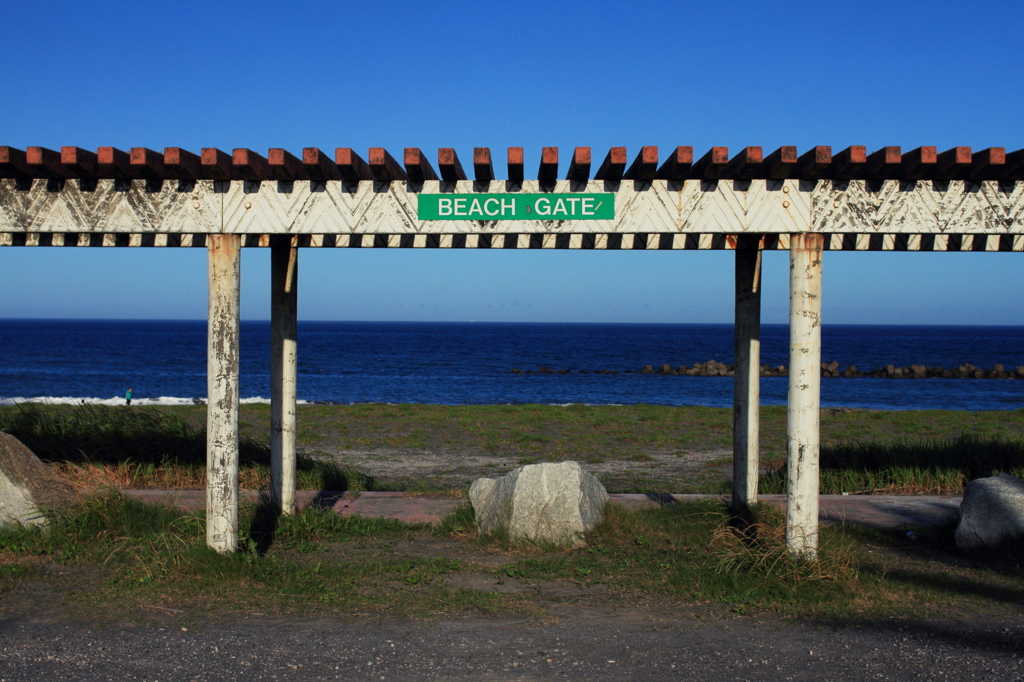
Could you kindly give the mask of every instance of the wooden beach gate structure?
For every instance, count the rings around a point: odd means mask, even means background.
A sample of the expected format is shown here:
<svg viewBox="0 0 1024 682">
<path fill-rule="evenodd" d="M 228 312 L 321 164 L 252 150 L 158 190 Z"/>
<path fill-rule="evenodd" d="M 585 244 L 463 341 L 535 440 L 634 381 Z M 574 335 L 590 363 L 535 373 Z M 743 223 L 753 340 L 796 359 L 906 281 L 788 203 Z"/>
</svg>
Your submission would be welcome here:
<svg viewBox="0 0 1024 682">
<path fill-rule="evenodd" d="M 787 145 L 765 156 L 761 147 L 747 147 L 730 157 L 727 147 L 714 147 L 695 160 L 692 147 L 680 146 L 661 159 L 657 147 L 643 147 L 631 162 L 624 147 L 614 147 L 596 164 L 586 146 L 573 150 L 566 176 L 559 178 L 559 149 L 542 148 L 538 172 L 527 177 L 523 148 L 508 148 L 506 179 L 498 179 L 489 148 L 474 149 L 471 179 L 452 148 L 439 149 L 435 167 L 419 148 L 406 148 L 400 163 L 383 148 L 371 148 L 365 160 L 350 148 L 338 148 L 333 156 L 309 147 L 298 157 L 283 149 L 270 149 L 266 157 L 248 149 L 203 149 L 198 156 L 182 149 L 61 149 L 0 147 L 0 246 L 191 247 L 208 251 L 208 395 L 207 544 L 221 552 L 235 551 L 238 539 L 239 286 L 241 248 L 270 247 L 272 254 L 272 495 L 284 514 L 294 509 L 296 446 L 296 310 L 300 248 L 415 248 L 700 250 L 735 249 L 734 506 L 741 509 L 757 500 L 759 452 L 760 296 L 761 253 L 765 250 L 790 251 L 790 349 L 788 411 L 787 544 L 793 555 L 816 556 L 818 528 L 821 283 L 823 251 L 1024 251 L 1024 151 L 918 148 L 904 154 L 898 146 L 870 152 L 855 145 L 835 154 L 825 145 L 801 153 Z"/>
</svg>

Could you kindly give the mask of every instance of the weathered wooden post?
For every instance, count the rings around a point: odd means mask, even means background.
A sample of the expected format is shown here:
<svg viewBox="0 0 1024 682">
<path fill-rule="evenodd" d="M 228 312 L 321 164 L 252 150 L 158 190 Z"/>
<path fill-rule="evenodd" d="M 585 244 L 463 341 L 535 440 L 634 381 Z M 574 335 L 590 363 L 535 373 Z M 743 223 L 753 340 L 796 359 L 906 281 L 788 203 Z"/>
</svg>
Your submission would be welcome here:
<svg viewBox="0 0 1024 682">
<path fill-rule="evenodd" d="M 761 265 L 760 235 L 740 235 L 737 240 L 735 252 L 735 315 L 734 338 L 735 344 L 734 375 L 733 474 L 732 503 L 735 511 L 744 511 L 757 501 L 759 468 L 759 409 Z"/>
<path fill-rule="evenodd" d="M 239 403 L 239 312 L 240 290 L 240 235 L 210 235 L 208 245 L 208 369 L 207 464 L 207 545 L 221 553 L 234 552 L 238 545 L 238 492 L 239 458 L 238 417 Z"/>
<path fill-rule="evenodd" d="M 821 353 L 821 311 L 823 234 L 792 234 L 790 246 L 790 355 L 788 405 L 787 545 L 791 554 L 807 558 L 816 558 L 818 539 L 819 449 Z"/>
<path fill-rule="evenodd" d="M 271 496 L 283 514 L 293 514 L 295 503 L 296 443 L 297 331 L 297 304 L 298 250 L 294 237 L 287 235 L 276 235 L 271 237 L 272 300 L 271 305 Z"/>
</svg>

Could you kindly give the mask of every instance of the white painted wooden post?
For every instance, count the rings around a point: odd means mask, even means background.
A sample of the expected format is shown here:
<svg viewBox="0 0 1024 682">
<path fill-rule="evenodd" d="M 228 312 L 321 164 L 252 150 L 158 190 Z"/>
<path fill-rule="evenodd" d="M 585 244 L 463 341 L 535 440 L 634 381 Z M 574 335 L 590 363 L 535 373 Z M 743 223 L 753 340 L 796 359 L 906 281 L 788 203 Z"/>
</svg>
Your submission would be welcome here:
<svg viewBox="0 0 1024 682">
<path fill-rule="evenodd" d="M 272 300 L 271 311 L 271 497 L 284 515 L 294 513 L 296 481 L 296 462 L 297 304 L 298 250 L 293 237 L 285 235 L 271 236 Z"/>
<path fill-rule="evenodd" d="M 816 558 L 818 543 L 819 444 L 821 355 L 821 311 L 823 234 L 792 234 L 790 248 L 790 356 L 788 400 L 787 545 L 791 554 L 807 558 Z"/>
<path fill-rule="evenodd" d="M 738 511 L 746 510 L 757 501 L 759 468 L 759 411 L 761 264 L 760 235 L 743 235 L 738 237 L 735 253 L 735 327 L 733 457 L 733 477 L 732 500 L 733 508 Z"/>
<path fill-rule="evenodd" d="M 207 545 L 222 553 L 234 552 L 238 546 L 238 497 L 239 451 L 238 425 L 239 415 L 239 325 L 240 277 L 240 235 L 210 235 L 208 245 L 208 367 L 207 463 Z"/>
</svg>

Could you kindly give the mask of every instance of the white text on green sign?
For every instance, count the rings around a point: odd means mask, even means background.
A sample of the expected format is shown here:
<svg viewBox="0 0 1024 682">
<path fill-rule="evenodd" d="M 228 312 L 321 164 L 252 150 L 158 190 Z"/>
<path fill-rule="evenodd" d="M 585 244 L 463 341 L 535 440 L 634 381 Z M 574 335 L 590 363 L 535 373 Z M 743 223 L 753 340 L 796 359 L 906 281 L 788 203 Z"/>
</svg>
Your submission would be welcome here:
<svg viewBox="0 0 1024 682">
<path fill-rule="evenodd" d="M 545 194 L 418 194 L 418 219 L 423 220 L 610 220 L 614 218 L 614 193 L 552 193 Z"/>
</svg>

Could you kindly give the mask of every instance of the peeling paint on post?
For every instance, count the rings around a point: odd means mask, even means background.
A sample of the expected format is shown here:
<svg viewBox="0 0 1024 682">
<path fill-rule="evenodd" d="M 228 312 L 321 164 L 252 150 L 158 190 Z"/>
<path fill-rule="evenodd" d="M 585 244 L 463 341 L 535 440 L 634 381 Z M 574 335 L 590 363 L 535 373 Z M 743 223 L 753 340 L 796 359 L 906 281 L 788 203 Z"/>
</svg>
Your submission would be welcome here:
<svg viewBox="0 0 1024 682">
<path fill-rule="evenodd" d="M 295 504 L 296 444 L 297 333 L 297 307 L 298 249 L 294 238 L 290 236 L 272 236 L 271 241 L 272 297 L 271 312 L 271 493 L 275 503 L 284 515 L 293 513 Z"/>
<path fill-rule="evenodd" d="M 759 466 L 759 411 L 761 264 L 760 237 L 756 235 L 740 235 L 737 241 L 735 255 L 735 350 L 734 373 L 733 476 L 732 503 L 735 511 L 744 511 L 757 501 Z"/>
<path fill-rule="evenodd" d="M 236 552 L 238 544 L 238 496 L 239 450 L 238 426 L 239 414 L 239 341 L 240 258 L 241 237 L 234 235 L 212 235 L 208 242 L 208 370 L 207 463 L 207 544 L 220 553 Z"/>
<path fill-rule="evenodd" d="M 825 237 L 820 234 L 793 234 L 790 240 L 790 358 L 788 404 L 787 545 L 791 554 L 808 558 L 816 558 L 818 541 L 819 443 L 820 401 L 822 256 Z"/>
</svg>

